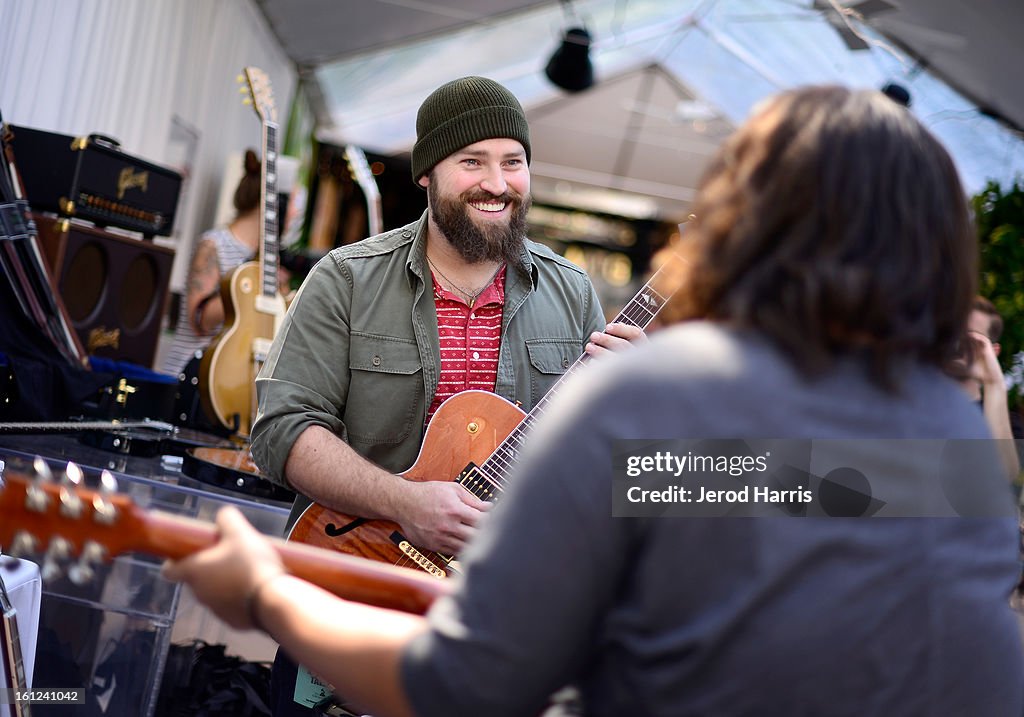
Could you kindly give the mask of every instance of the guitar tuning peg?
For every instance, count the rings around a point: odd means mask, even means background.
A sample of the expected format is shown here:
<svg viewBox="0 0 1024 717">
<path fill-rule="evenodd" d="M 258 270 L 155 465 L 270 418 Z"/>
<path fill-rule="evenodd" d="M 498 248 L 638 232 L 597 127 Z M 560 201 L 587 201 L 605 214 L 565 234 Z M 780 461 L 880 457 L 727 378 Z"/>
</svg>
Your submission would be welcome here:
<svg viewBox="0 0 1024 717">
<path fill-rule="evenodd" d="M 91 581 L 95 575 L 95 568 L 105 560 L 106 551 L 102 545 L 94 541 L 86 541 L 79 559 L 68 570 L 68 576 L 72 583 L 81 586 Z"/>
<path fill-rule="evenodd" d="M 49 582 L 58 577 L 62 573 L 61 563 L 67 560 L 71 553 L 72 546 L 70 542 L 62 537 L 56 536 L 50 540 L 49 546 L 44 556 L 41 571 L 41 577 L 44 582 Z"/>
<path fill-rule="evenodd" d="M 80 467 L 76 464 L 69 461 L 66 466 L 63 476 L 62 481 L 65 485 L 69 484 L 74 487 L 77 487 L 82 482 L 84 475 Z"/>
<path fill-rule="evenodd" d="M 34 536 L 26 531 L 20 530 L 14 534 L 11 544 L 7 553 L 14 557 L 26 557 L 35 554 L 38 549 L 38 543 Z"/>
<path fill-rule="evenodd" d="M 116 492 L 118 487 L 116 479 L 110 471 L 105 469 L 101 472 L 99 490 L 93 500 L 94 520 L 99 523 L 106 525 L 110 525 L 114 523 L 117 517 L 117 511 L 109 497 Z"/>
<path fill-rule="evenodd" d="M 83 510 L 83 503 L 77 491 L 83 479 L 83 474 L 79 466 L 72 462 L 68 462 L 61 481 L 60 498 L 60 514 L 67 518 L 77 519 L 81 517 Z"/>
<path fill-rule="evenodd" d="M 238 88 L 238 92 L 241 94 L 248 94 L 248 88 L 244 86 L 242 86 Z"/>
<path fill-rule="evenodd" d="M 247 106 L 248 106 L 252 105 L 252 101 L 250 97 L 245 97 L 243 100 L 243 104 Z"/>
<path fill-rule="evenodd" d="M 42 485 L 53 481 L 53 474 L 47 463 L 40 456 L 36 456 L 33 462 L 34 473 L 32 482 L 26 487 L 25 506 L 27 510 L 39 513 L 45 513 L 48 508 L 50 500 Z"/>
<path fill-rule="evenodd" d="M 245 76 L 242 74 L 238 74 L 236 77 L 236 81 L 240 83 L 244 83 L 245 81 Z"/>
<path fill-rule="evenodd" d="M 53 475 L 49 466 L 41 456 L 35 456 L 33 462 L 34 478 L 37 482 L 53 480 Z"/>
<path fill-rule="evenodd" d="M 116 493 L 118 489 L 118 484 L 116 479 L 112 473 L 109 470 L 105 469 L 101 471 L 99 489 L 102 494 L 107 495 Z"/>
</svg>

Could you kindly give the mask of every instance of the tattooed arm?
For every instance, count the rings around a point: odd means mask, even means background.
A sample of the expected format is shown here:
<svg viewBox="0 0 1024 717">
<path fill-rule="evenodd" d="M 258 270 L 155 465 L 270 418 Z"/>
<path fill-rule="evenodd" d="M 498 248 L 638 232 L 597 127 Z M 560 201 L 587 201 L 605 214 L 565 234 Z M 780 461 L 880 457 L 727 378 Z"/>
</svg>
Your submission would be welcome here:
<svg viewBox="0 0 1024 717">
<path fill-rule="evenodd" d="M 193 328 L 198 335 L 206 335 L 211 333 L 224 321 L 224 311 L 219 292 L 219 286 L 221 277 L 215 242 L 210 239 L 202 239 L 196 249 L 189 271 L 187 294 L 186 298 L 188 313 Z"/>
</svg>

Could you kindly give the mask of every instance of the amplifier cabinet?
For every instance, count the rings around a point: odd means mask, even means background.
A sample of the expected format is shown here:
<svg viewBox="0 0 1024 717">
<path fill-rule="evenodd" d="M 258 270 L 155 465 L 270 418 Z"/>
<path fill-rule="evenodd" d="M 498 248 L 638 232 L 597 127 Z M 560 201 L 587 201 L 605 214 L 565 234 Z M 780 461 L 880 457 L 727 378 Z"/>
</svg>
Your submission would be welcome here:
<svg viewBox="0 0 1024 717">
<path fill-rule="evenodd" d="M 180 173 L 120 151 L 114 140 L 97 135 L 79 138 L 47 131 L 10 125 L 11 137 L 9 145 L 14 152 L 15 164 L 25 188 L 26 197 L 33 209 L 88 220 L 103 226 L 114 226 L 140 232 L 148 237 L 171 234 L 182 182 Z"/>
<path fill-rule="evenodd" d="M 149 368 L 154 360 L 167 300 L 174 250 L 150 242 L 117 235 L 107 231 L 75 222 L 37 214 L 35 219 L 44 253 L 48 261 L 54 282 L 64 301 L 73 326 L 89 354 L 119 360 L 124 360 Z"/>
</svg>

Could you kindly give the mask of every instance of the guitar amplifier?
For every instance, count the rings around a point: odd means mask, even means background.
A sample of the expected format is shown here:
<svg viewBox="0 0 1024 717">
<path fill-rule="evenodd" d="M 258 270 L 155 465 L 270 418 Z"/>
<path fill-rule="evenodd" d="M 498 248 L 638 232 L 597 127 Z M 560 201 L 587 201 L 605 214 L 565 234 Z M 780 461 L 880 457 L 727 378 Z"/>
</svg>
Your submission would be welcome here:
<svg viewBox="0 0 1024 717">
<path fill-rule="evenodd" d="M 35 129 L 10 125 L 9 147 L 13 150 L 16 168 L 24 186 L 26 198 L 34 211 L 51 211 L 63 216 L 88 220 L 100 226 L 114 226 L 139 232 L 148 237 L 171 234 L 182 181 L 179 173 L 120 151 L 117 142 L 103 136 L 76 137 Z"/>
</svg>

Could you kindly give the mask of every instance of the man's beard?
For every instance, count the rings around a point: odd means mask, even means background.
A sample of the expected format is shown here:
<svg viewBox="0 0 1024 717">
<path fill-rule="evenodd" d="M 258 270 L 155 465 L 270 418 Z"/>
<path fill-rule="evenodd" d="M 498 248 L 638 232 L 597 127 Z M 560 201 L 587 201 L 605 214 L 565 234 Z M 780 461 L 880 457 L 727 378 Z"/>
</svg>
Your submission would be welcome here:
<svg viewBox="0 0 1024 717">
<path fill-rule="evenodd" d="M 530 195 L 524 197 L 510 188 L 502 195 L 496 197 L 485 192 L 468 191 L 455 198 L 440 197 L 436 182 L 430 182 L 427 187 L 431 215 L 435 223 L 453 247 L 468 264 L 476 264 L 487 261 L 505 262 L 511 266 L 520 266 L 526 228 L 526 217 L 531 201 Z M 511 205 L 511 214 L 507 223 L 481 222 L 482 226 L 473 221 L 469 213 L 476 210 L 470 207 L 469 202 L 504 203 Z"/>
</svg>

